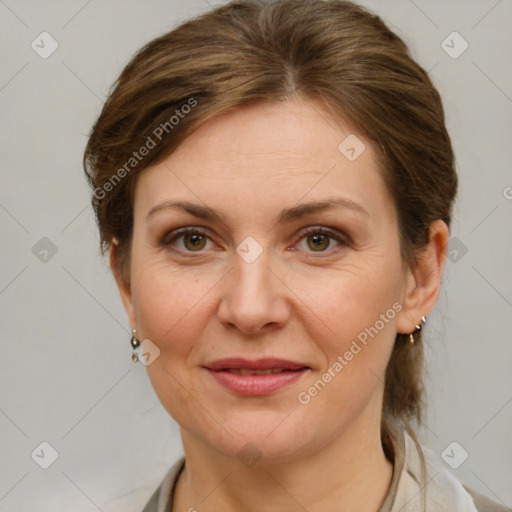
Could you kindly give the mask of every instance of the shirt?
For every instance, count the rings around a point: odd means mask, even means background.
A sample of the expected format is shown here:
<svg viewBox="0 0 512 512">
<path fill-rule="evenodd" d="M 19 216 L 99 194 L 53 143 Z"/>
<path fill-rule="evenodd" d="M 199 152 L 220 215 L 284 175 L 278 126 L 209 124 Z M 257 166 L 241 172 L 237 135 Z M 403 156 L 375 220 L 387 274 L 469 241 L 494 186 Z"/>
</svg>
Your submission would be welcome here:
<svg viewBox="0 0 512 512">
<path fill-rule="evenodd" d="M 382 504 L 377 512 L 422 512 L 422 488 L 420 456 L 416 444 L 407 431 L 395 424 L 390 426 L 389 438 L 383 438 L 383 445 L 386 455 L 393 463 L 392 478 L 388 492 Z M 466 487 L 446 468 L 445 464 L 435 452 L 419 444 L 425 458 L 426 468 L 426 512 L 448 511 L 453 512 L 511 512 L 511 510 Z M 184 455 L 171 467 L 160 484 L 151 497 L 142 512 L 172 512 L 171 505 L 177 480 L 185 465 Z"/>
</svg>

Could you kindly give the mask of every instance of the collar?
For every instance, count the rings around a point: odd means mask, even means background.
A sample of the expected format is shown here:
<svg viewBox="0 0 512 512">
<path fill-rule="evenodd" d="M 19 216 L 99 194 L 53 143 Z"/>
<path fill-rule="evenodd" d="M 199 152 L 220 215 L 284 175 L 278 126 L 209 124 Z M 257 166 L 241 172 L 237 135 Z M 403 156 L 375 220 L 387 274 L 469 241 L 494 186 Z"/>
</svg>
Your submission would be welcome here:
<svg viewBox="0 0 512 512">
<path fill-rule="evenodd" d="M 478 512 L 470 495 L 458 480 L 444 467 L 444 463 L 436 453 L 422 445 L 417 445 L 408 433 L 396 423 L 390 422 L 387 436 L 383 436 L 383 447 L 389 459 L 393 461 L 393 471 L 392 478 L 388 492 L 378 512 L 420 512 L 424 505 L 429 512 L 445 511 Z M 169 512 L 177 480 L 185 465 L 185 457 L 181 456 L 168 471 L 159 487 L 155 491 L 142 512 Z M 422 479 L 421 452 L 424 456 L 425 464 L 425 473 Z M 425 493 L 426 504 L 423 497 Z"/>
</svg>

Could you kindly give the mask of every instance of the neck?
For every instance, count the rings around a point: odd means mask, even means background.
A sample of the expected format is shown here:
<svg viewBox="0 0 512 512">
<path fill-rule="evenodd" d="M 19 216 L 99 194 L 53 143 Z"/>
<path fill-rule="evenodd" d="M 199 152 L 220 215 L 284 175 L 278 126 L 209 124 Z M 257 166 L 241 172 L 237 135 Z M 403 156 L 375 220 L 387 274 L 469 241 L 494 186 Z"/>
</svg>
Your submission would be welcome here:
<svg viewBox="0 0 512 512">
<path fill-rule="evenodd" d="M 320 449 L 292 461 L 282 462 L 259 462 L 251 467 L 246 467 L 236 458 L 225 456 L 201 444 L 186 431 L 181 431 L 186 460 L 186 465 L 176 486 L 172 510 L 186 510 L 208 512 L 222 510 L 226 512 L 237 511 L 252 512 L 263 510 L 270 512 L 279 512 L 292 509 L 314 511 L 357 510 L 361 512 L 377 512 L 388 491 L 392 477 L 393 465 L 385 456 L 381 441 L 380 417 L 370 422 L 356 421 Z"/>
</svg>

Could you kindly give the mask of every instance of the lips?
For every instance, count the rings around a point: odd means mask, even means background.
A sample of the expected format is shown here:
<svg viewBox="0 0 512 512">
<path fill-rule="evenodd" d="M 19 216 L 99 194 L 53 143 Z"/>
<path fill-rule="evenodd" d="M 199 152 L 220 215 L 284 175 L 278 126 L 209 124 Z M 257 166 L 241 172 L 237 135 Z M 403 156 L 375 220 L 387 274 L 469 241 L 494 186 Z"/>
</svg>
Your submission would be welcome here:
<svg viewBox="0 0 512 512">
<path fill-rule="evenodd" d="M 240 375 L 266 375 L 279 373 L 287 371 L 293 371 L 286 369 L 281 368 L 265 369 L 253 369 L 233 368 L 221 370 L 219 371 L 225 371 L 231 374 Z"/>
<path fill-rule="evenodd" d="M 302 363 L 278 358 L 265 358 L 252 361 L 240 358 L 227 358 L 208 363 L 205 367 L 216 381 L 225 388 L 238 394 L 249 396 L 259 396 L 273 393 L 295 382 L 311 369 Z"/>
<path fill-rule="evenodd" d="M 308 368 L 305 364 L 278 358 L 266 358 L 255 360 L 249 360 L 241 358 L 226 358 L 211 362 L 205 365 L 209 369 L 214 371 L 223 370 L 298 370 L 302 368 Z"/>
</svg>

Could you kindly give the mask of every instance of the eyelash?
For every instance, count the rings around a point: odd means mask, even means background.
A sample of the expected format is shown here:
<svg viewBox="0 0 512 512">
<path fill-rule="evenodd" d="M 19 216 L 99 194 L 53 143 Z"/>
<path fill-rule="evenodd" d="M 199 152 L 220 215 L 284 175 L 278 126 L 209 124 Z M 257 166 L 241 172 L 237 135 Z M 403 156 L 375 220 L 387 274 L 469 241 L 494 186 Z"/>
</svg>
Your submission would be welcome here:
<svg viewBox="0 0 512 512">
<path fill-rule="evenodd" d="M 304 229 L 300 235 L 299 242 L 311 234 L 315 234 L 326 235 L 340 244 L 337 248 L 331 250 L 329 249 L 322 251 L 307 251 L 308 253 L 315 254 L 315 257 L 326 257 L 321 254 L 330 256 L 334 252 L 338 250 L 342 247 L 348 245 L 350 241 L 348 237 L 331 228 L 323 227 L 316 227 L 312 226 Z M 211 241 L 210 237 L 203 231 L 198 228 L 188 227 L 184 227 L 167 234 L 161 241 L 161 245 L 168 248 L 175 242 L 184 235 L 189 234 L 194 234 L 206 237 Z M 194 252 L 197 252 L 197 256 L 191 256 L 194 257 L 201 256 L 204 250 L 192 251 L 177 249 L 173 248 L 172 250 L 181 254 L 194 255 Z M 171 234 L 173 234 L 172 238 L 168 239 Z"/>
</svg>

